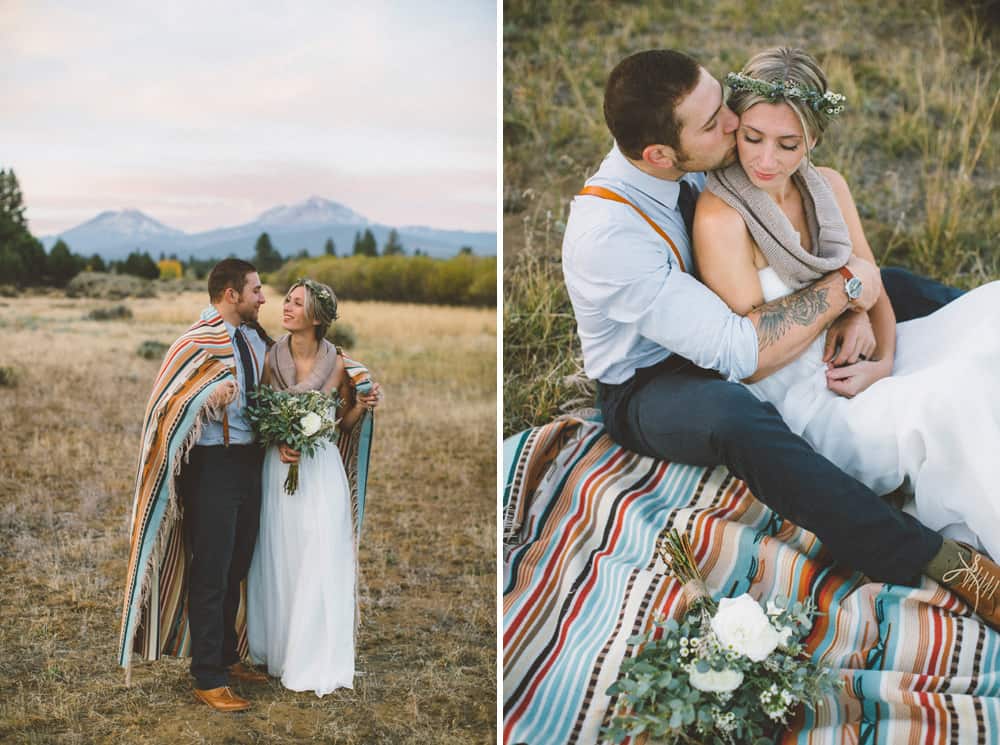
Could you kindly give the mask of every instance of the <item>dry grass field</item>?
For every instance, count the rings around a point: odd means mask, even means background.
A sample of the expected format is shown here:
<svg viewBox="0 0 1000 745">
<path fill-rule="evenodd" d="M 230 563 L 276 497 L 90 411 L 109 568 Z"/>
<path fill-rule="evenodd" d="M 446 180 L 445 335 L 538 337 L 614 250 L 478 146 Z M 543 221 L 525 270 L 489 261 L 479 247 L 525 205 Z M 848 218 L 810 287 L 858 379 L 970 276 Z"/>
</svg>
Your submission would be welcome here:
<svg viewBox="0 0 1000 745">
<path fill-rule="evenodd" d="M 57 294 L 0 299 L 0 365 L 15 370 L 17 385 L 0 387 L 0 743 L 487 743 L 495 741 L 495 553 L 496 311 L 360 302 L 343 302 L 341 316 L 358 334 L 353 355 L 371 368 L 387 394 L 377 418 L 361 557 L 361 617 L 355 689 L 325 696 L 285 691 L 278 683 L 236 686 L 255 703 L 247 714 L 222 715 L 193 700 L 186 659 L 137 664 L 129 688 L 115 660 L 128 541 L 128 521 L 142 412 L 160 361 L 140 358 L 135 351 L 143 340 L 171 341 L 194 320 L 206 301 L 202 292 L 123 301 L 135 315 L 130 320 L 90 321 L 83 316 L 107 301 L 71 300 Z M 261 320 L 272 335 L 280 331 L 280 299 L 270 292 Z"/>
</svg>

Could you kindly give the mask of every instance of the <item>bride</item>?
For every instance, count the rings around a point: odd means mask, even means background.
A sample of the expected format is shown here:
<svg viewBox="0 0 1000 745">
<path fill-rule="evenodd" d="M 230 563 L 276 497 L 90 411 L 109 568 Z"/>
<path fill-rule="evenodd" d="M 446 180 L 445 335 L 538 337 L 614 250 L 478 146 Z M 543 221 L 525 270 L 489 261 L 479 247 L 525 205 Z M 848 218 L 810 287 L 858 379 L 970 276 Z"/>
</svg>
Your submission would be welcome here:
<svg viewBox="0 0 1000 745">
<path fill-rule="evenodd" d="M 283 486 L 290 462 L 298 462 L 300 454 L 284 445 L 267 451 L 263 465 L 260 531 L 248 576 L 247 595 L 247 630 L 250 656 L 289 689 L 297 691 L 313 690 L 319 697 L 341 687 L 353 688 L 356 585 L 356 551 L 349 483 L 337 444 L 326 442 L 311 456 L 301 458 L 298 488 L 293 494 L 286 494 Z M 296 281 L 284 298 L 282 326 L 289 332 L 273 345 L 267 354 L 262 382 L 278 389 L 298 391 L 315 390 L 339 394 L 342 403 L 336 413 L 343 433 L 349 432 L 368 408 L 376 406 L 380 396 L 377 383 L 367 395 L 354 396 L 341 355 L 324 337 L 328 327 L 337 317 L 337 300 L 329 286 L 308 279 Z"/>
<path fill-rule="evenodd" d="M 1000 282 L 993 282 L 967 293 L 927 318 L 897 324 L 885 293 L 869 313 L 858 318 L 864 341 L 840 353 L 824 348 L 823 335 L 790 364 L 763 380 L 744 381 L 757 398 L 773 403 L 790 428 L 838 466 L 883 495 L 902 486 L 915 499 L 905 508 L 924 524 L 952 539 L 969 543 L 1000 559 L 1000 465 L 995 452 L 1000 443 L 1000 405 L 994 391 L 1000 360 Z M 827 90 L 825 76 L 813 58 L 800 50 L 777 48 L 753 56 L 740 74 L 729 74 L 729 107 L 741 117 L 737 138 L 738 162 L 711 175 L 697 207 L 694 230 L 695 256 L 701 277 L 737 314 L 790 293 L 843 266 L 851 253 L 873 262 L 848 185 L 837 171 L 811 165 L 810 154 L 830 120 L 843 109 L 844 98 Z M 998 588 L 969 566 L 960 570 L 976 587 L 980 602 L 1000 603 Z"/>
</svg>

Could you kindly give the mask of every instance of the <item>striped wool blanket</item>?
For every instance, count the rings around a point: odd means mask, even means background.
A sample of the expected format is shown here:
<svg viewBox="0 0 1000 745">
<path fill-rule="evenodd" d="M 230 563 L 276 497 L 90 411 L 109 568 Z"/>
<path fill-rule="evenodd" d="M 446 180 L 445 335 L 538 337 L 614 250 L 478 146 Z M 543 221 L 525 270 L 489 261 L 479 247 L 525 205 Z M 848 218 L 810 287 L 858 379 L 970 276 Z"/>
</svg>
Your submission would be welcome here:
<svg viewBox="0 0 1000 745">
<path fill-rule="evenodd" d="M 572 415 L 513 437 L 504 443 L 504 744 L 555 745 L 598 742 L 617 700 L 605 691 L 617 679 L 621 660 L 632 652 L 625 640 L 649 628 L 656 612 L 679 618 L 684 608 L 680 586 L 656 554 L 657 539 L 672 527 L 688 535 L 710 590 L 718 598 L 747 592 L 761 601 L 777 596 L 812 597 L 821 610 L 805 643 L 812 655 L 839 670 L 847 686 L 799 715 L 779 742 L 817 745 L 848 743 L 1000 743 L 1000 635 L 976 620 L 962 602 L 928 578 L 917 588 L 876 583 L 833 562 L 815 536 L 776 516 L 723 468 L 706 469 L 640 457 L 611 443 L 598 419 Z"/>
<path fill-rule="evenodd" d="M 188 656 L 190 643 L 187 620 L 187 553 L 184 542 L 183 509 L 175 483 L 188 452 L 200 436 L 202 425 L 220 412 L 210 410 L 207 401 L 215 387 L 227 380 L 235 380 L 235 355 L 221 315 L 211 307 L 202 312 L 201 318 L 171 345 L 158 372 L 144 417 L 132 512 L 130 549 L 119 640 L 118 664 L 130 669 L 133 651 L 149 661 L 163 655 Z M 347 437 L 341 437 L 340 449 L 350 479 L 357 537 L 361 531 L 374 416 L 369 411 Z M 353 385 L 362 393 L 371 387 L 370 377 L 363 364 L 343 358 Z M 237 621 L 241 652 L 246 655 L 245 610 L 245 589 Z"/>
</svg>

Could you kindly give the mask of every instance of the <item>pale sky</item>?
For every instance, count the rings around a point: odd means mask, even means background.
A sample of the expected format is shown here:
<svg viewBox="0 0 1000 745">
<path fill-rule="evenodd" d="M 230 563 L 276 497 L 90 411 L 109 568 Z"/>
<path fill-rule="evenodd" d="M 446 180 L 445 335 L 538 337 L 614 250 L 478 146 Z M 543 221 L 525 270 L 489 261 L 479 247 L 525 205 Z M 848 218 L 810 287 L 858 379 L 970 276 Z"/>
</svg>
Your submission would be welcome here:
<svg viewBox="0 0 1000 745">
<path fill-rule="evenodd" d="M 239 224 L 276 205 L 293 203 L 315 195 L 339 202 L 378 223 L 472 230 L 497 230 L 497 3 L 480 0 L 373 1 L 303 0 L 288 3 L 218 0 L 0 0 L 0 167 L 14 169 L 24 193 L 30 230 L 38 237 L 73 227 L 104 211 L 133 207 L 170 226 L 190 232 Z"/>
</svg>

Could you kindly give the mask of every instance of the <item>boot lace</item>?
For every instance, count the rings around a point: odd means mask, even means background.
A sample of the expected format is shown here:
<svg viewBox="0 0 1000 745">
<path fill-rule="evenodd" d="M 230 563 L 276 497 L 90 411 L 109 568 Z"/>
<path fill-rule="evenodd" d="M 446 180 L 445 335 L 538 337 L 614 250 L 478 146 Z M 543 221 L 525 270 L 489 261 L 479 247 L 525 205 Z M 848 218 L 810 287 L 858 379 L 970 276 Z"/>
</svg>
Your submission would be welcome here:
<svg viewBox="0 0 1000 745">
<path fill-rule="evenodd" d="M 958 588 L 968 590 L 974 593 L 973 613 L 977 613 L 980 599 L 992 600 L 1000 586 L 1000 578 L 992 575 L 985 566 L 980 564 L 981 554 L 973 552 L 972 557 L 972 564 L 968 563 L 963 555 L 959 555 L 962 566 L 944 573 L 942 577 L 943 584 L 952 585 L 957 584 Z"/>
</svg>

